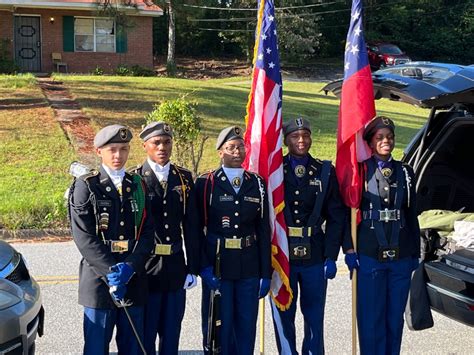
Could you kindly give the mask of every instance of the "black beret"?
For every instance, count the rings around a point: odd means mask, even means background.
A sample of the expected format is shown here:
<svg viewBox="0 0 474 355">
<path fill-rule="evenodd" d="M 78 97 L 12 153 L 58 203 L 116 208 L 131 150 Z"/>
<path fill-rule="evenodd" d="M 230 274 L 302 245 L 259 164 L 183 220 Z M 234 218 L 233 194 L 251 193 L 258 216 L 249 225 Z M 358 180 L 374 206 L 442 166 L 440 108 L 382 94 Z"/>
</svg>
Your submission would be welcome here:
<svg viewBox="0 0 474 355">
<path fill-rule="evenodd" d="M 222 130 L 219 134 L 216 143 L 216 149 L 219 150 L 222 145 L 226 142 L 230 140 L 237 139 L 243 139 L 242 133 L 242 129 L 240 127 L 236 126 L 231 126 Z"/>
<path fill-rule="evenodd" d="M 395 127 L 394 123 L 390 118 L 383 116 L 377 116 L 370 122 L 369 122 L 364 131 L 363 138 L 365 141 L 369 142 L 378 129 L 383 128 L 387 128 L 391 130 L 394 135 L 395 131 Z"/>
<path fill-rule="evenodd" d="M 172 138 L 173 136 L 173 132 L 171 126 L 164 122 L 161 121 L 157 122 L 153 122 L 147 125 L 142 131 L 139 136 L 143 141 L 146 141 L 151 138 L 157 136 L 162 135 L 166 135 Z"/>
<path fill-rule="evenodd" d="M 122 125 L 114 124 L 115 125 L 110 125 L 103 128 L 96 133 L 94 140 L 94 147 L 99 148 L 107 144 L 114 143 L 129 143 L 133 136 L 130 130 L 126 127 Z"/>
<path fill-rule="evenodd" d="M 304 130 L 302 129 L 309 131 L 311 134 L 311 126 L 309 121 L 301 117 L 299 117 L 288 121 L 283 124 L 283 133 L 284 137 L 293 132 L 299 130 Z"/>
</svg>

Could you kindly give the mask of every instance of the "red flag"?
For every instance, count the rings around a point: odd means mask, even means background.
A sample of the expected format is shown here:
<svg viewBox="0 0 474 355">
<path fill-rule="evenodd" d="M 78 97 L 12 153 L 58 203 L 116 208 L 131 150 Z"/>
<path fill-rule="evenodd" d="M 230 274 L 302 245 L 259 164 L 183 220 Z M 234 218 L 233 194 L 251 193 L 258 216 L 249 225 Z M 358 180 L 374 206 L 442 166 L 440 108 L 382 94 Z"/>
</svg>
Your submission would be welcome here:
<svg viewBox="0 0 474 355">
<path fill-rule="evenodd" d="M 283 310 L 290 306 L 292 299 L 292 293 L 289 283 L 289 261 L 288 240 L 286 234 L 286 227 L 283 214 L 284 203 L 283 174 L 282 137 L 281 135 L 282 121 L 281 113 L 282 85 L 278 52 L 273 0 L 261 0 L 259 4 L 258 18 L 254 56 L 254 66 L 252 76 L 252 85 L 247 106 L 245 142 L 248 149 L 244 166 L 251 171 L 256 172 L 264 178 L 267 184 L 270 208 L 270 219 L 272 234 L 272 265 L 274 270 L 272 278 L 271 294 L 276 305 Z"/>
<path fill-rule="evenodd" d="M 341 94 L 337 139 L 336 172 L 340 186 L 342 196 L 346 205 L 356 209 L 360 203 L 362 187 L 363 182 L 359 170 L 358 163 L 369 158 L 371 154 L 370 149 L 362 137 L 365 126 L 375 115 L 375 108 L 372 79 L 366 46 L 363 33 L 362 12 L 362 1 L 354 0 L 352 4 L 350 28 L 347 36 L 345 53 L 344 78 Z"/>
</svg>

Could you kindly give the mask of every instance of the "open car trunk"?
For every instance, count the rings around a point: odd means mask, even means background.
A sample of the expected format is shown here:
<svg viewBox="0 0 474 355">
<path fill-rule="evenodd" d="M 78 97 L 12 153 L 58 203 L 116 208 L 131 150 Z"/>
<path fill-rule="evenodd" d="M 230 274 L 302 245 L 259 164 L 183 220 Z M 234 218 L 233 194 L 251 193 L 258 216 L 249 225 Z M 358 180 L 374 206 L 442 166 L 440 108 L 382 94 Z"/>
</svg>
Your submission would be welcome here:
<svg viewBox="0 0 474 355">
<path fill-rule="evenodd" d="M 433 117 L 414 139 L 407 148 L 404 160 L 410 163 L 414 168 L 417 179 L 417 208 L 419 213 L 435 209 L 451 211 L 461 211 L 465 213 L 474 213 L 474 171 L 472 143 L 474 143 L 474 117 L 465 110 L 453 109 L 449 111 L 434 112 Z M 474 327 L 474 252 L 467 249 L 460 249 L 447 254 L 441 253 L 439 258 L 425 263 L 425 269 L 427 276 L 427 289 L 431 307 L 447 316 Z"/>
</svg>

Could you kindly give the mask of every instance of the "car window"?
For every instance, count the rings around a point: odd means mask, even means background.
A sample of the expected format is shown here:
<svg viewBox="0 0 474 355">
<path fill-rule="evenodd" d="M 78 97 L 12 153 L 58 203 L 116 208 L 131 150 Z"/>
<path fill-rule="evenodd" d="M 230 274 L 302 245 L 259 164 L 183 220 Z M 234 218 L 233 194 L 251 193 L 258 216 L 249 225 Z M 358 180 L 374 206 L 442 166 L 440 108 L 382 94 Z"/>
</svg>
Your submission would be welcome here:
<svg viewBox="0 0 474 355">
<path fill-rule="evenodd" d="M 380 52 L 388 54 L 398 55 L 403 53 L 398 46 L 389 44 L 383 44 L 385 45 L 380 45 Z"/>
<path fill-rule="evenodd" d="M 432 84 L 436 84 L 449 78 L 456 74 L 446 68 L 435 67 L 412 66 L 406 65 L 389 68 L 378 71 L 383 74 L 389 74 L 401 76 L 406 77 L 410 77 L 425 81 Z"/>
</svg>

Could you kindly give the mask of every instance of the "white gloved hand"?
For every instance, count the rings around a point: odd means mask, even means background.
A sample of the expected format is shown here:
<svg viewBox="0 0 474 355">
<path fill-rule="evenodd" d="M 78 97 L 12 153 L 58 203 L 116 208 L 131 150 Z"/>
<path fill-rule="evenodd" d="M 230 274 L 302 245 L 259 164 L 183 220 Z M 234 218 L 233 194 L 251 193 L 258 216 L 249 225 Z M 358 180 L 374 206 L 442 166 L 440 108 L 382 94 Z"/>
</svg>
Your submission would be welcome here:
<svg viewBox="0 0 474 355">
<path fill-rule="evenodd" d="M 197 276 L 190 274 L 189 273 L 186 277 L 185 283 L 184 284 L 183 289 L 190 289 L 196 286 L 197 284 Z"/>
</svg>

